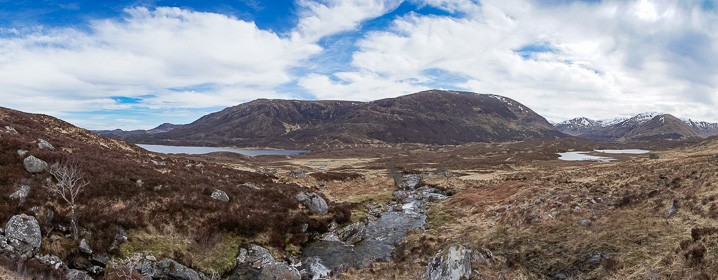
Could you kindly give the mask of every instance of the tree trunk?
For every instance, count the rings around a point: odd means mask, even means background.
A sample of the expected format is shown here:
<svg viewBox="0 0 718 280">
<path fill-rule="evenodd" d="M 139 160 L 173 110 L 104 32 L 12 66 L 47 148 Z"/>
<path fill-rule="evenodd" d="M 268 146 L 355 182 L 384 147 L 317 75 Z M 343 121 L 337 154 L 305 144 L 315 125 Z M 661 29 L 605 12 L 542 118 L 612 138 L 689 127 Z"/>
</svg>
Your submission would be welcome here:
<svg viewBox="0 0 718 280">
<path fill-rule="evenodd" d="M 71 222 L 73 234 L 74 241 L 78 239 L 77 218 L 75 209 L 75 205 L 71 205 Z"/>
</svg>

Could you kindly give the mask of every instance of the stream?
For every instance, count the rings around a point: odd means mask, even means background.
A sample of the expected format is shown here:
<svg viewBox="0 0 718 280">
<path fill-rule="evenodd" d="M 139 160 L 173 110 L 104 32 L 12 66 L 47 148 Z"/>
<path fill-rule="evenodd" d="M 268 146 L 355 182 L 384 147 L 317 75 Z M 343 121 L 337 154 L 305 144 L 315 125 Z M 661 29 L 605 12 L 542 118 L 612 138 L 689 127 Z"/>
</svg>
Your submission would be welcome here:
<svg viewBox="0 0 718 280">
<path fill-rule="evenodd" d="M 423 227 L 426 221 L 428 208 L 431 202 L 446 199 L 446 196 L 436 189 L 428 186 L 418 186 L 421 178 L 414 174 L 404 175 L 401 189 L 394 192 L 395 201 L 389 202 L 389 209 L 380 213 L 378 217 L 369 217 L 369 221 L 366 226 L 360 241 L 353 245 L 337 240 L 322 240 L 309 244 L 303 251 L 302 258 L 303 267 L 313 275 L 313 279 L 321 279 L 332 273 L 340 273 L 351 267 L 359 269 L 367 267 L 376 261 L 390 261 L 391 255 L 395 248 L 406 236 L 409 231 Z"/>
</svg>

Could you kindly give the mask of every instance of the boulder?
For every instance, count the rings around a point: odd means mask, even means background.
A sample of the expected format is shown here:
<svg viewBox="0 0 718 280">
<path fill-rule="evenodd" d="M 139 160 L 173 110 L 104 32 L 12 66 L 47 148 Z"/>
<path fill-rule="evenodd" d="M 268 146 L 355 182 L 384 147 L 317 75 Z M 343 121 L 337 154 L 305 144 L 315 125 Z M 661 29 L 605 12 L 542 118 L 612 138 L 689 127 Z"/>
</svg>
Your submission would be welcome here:
<svg viewBox="0 0 718 280">
<path fill-rule="evenodd" d="M 69 269 L 64 277 L 68 280 L 94 280 L 89 276 L 87 272 L 79 270 L 73 269 Z"/>
<path fill-rule="evenodd" d="M 93 252 L 89 244 L 86 239 L 82 239 L 80 242 L 79 246 L 78 248 L 81 253 L 88 255 L 92 255 L 92 251 Z"/>
<path fill-rule="evenodd" d="M 157 270 L 163 277 L 157 277 L 160 278 L 165 278 L 183 280 L 209 280 L 209 278 L 203 274 L 189 268 L 173 260 L 169 259 L 164 259 L 156 264 Z"/>
<path fill-rule="evenodd" d="M 421 175 L 419 174 L 407 174 L 402 176 L 401 181 L 397 187 L 401 189 L 408 190 L 414 189 L 415 188 L 421 183 L 422 179 Z"/>
<path fill-rule="evenodd" d="M 245 248 L 241 248 L 239 255 L 236 260 L 238 266 L 247 265 L 251 267 L 256 269 L 260 269 L 266 266 L 275 262 L 275 259 L 267 249 L 257 245 L 252 244 Z"/>
<path fill-rule="evenodd" d="M 23 157 L 28 153 L 28 150 L 22 149 L 18 149 L 17 152 L 18 156 Z"/>
<path fill-rule="evenodd" d="M 223 202 L 229 202 L 229 200 L 230 200 L 228 196 L 225 192 L 221 190 L 215 189 L 212 193 L 210 197 L 214 199 Z"/>
<path fill-rule="evenodd" d="M 11 246 L 20 256 L 29 257 L 37 253 L 39 250 L 41 243 L 41 230 L 38 222 L 34 217 L 23 214 L 12 216 L 7 223 L 5 229 L 5 236 L 7 239 L 7 244 Z"/>
<path fill-rule="evenodd" d="M 471 250 L 460 244 L 454 244 L 448 246 L 436 255 L 427 266 L 425 278 L 428 280 L 452 280 L 469 279 L 471 275 L 471 265 L 472 263 Z"/>
<path fill-rule="evenodd" d="M 30 187 L 26 185 L 21 185 L 19 189 L 10 195 L 9 198 L 18 200 L 23 201 L 26 199 L 30 192 Z"/>
<path fill-rule="evenodd" d="M 308 194 L 307 198 L 304 202 L 304 204 L 308 209 L 314 213 L 319 214 L 327 214 L 328 210 L 328 205 L 327 203 L 322 197 L 315 193 L 312 193 Z"/>
<path fill-rule="evenodd" d="M 38 139 L 38 143 L 37 143 L 39 148 L 42 149 L 48 149 L 53 150 L 55 149 L 53 145 L 51 144 L 46 140 L 42 139 Z"/>
<path fill-rule="evenodd" d="M 39 173 L 44 171 L 48 168 L 48 164 L 46 162 L 31 155 L 31 156 L 28 157 L 24 159 L 23 163 L 26 170 L 31 173 Z"/>
<path fill-rule="evenodd" d="M 268 265 L 263 268 L 260 273 L 258 279 L 261 280 L 300 280 L 301 276 L 299 272 L 296 268 L 290 266 L 284 262 L 277 262 Z"/>
<path fill-rule="evenodd" d="M 299 192 L 295 197 L 296 200 L 300 202 L 304 202 L 308 199 L 308 195 L 304 192 Z"/>
</svg>

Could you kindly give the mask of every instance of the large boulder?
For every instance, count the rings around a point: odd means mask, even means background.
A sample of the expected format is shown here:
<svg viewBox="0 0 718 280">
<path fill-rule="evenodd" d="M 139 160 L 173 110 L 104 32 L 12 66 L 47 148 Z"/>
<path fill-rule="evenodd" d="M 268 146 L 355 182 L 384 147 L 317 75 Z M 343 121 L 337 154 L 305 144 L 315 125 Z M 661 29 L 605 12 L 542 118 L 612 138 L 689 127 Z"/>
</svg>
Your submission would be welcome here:
<svg viewBox="0 0 718 280">
<path fill-rule="evenodd" d="M 245 248 L 241 248 L 239 255 L 236 260 L 238 266 L 246 265 L 257 269 L 261 268 L 275 262 L 275 259 L 267 249 L 257 245 L 252 244 Z"/>
<path fill-rule="evenodd" d="M 320 196 L 316 193 L 311 193 L 307 195 L 307 198 L 308 199 L 304 200 L 304 204 L 308 209 L 314 213 L 319 214 L 327 214 L 328 210 L 328 205 L 326 201 Z"/>
<path fill-rule="evenodd" d="M 42 149 L 48 149 L 53 150 L 55 149 L 53 145 L 51 144 L 46 140 L 42 139 L 38 139 L 38 141 L 37 143 L 39 148 Z"/>
<path fill-rule="evenodd" d="M 471 254 L 471 250 L 460 244 L 453 244 L 445 248 L 435 256 L 427 266 L 425 278 L 428 280 L 456 280 L 469 279 L 471 275 L 471 267 L 472 261 Z"/>
<path fill-rule="evenodd" d="M 40 227 L 38 222 L 34 217 L 23 214 L 12 216 L 5 226 L 5 236 L 7 239 L 7 244 L 11 246 L 18 255 L 25 257 L 30 257 L 38 252 L 41 244 L 41 239 L 42 237 Z"/>
<path fill-rule="evenodd" d="M 219 201 L 224 202 L 229 202 L 229 197 L 224 191 L 216 189 L 212 192 L 211 197 L 212 198 Z"/>
<path fill-rule="evenodd" d="M 173 260 L 169 259 L 164 259 L 156 264 L 156 268 L 160 273 L 163 277 L 158 278 L 165 278 L 183 280 L 209 280 L 209 278 L 203 274 L 189 268 Z"/>
<path fill-rule="evenodd" d="M 46 162 L 31 155 L 31 156 L 28 157 L 24 159 L 23 163 L 26 170 L 31 173 L 39 173 L 44 171 L 48 168 L 48 164 Z"/>
</svg>

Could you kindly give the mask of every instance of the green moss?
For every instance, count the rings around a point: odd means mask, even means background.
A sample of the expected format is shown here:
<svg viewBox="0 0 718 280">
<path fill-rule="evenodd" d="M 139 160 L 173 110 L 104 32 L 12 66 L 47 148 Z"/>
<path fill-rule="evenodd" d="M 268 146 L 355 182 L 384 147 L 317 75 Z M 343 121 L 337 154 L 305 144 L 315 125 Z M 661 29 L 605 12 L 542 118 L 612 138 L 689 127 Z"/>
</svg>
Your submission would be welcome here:
<svg viewBox="0 0 718 280">
<path fill-rule="evenodd" d="M 431 229 L 436 229 L 442 226 L 453 222 L 455 219 L 451 214 L 445 211 L 443 204 L 439 203 L 432 205 L 429 209 L 427 217 L 427 226 Z"/>
<path fill-rule="evenodd" d="M 134 231 L 132 230 L 128 232 L 128 238 L 129 242 L 125 243 L 120 246 L 120 252 L 122 257 L 130 257 L 137 253 L 152 255 L 159 258 L 164 257 L 172 258 L 178 255 L 187 255 L 191 244 L 191 240 L 188 240 L 187 237 L 168 235 L 158 234 L 151 234 L 139 231 Z"/>
<path fill-rule="evenodd" d="M 227 233 L 223 233 L 220 242 L 210 248 L 203 248 L 197 245 L 193 253 L 194 263 L 199 270 L 204 272 L 211 273 L 215 272 L 221 274 L 234 268 L 239 250 L 239 248 L 243 241 L 241 237 Z"/>
</svg>

